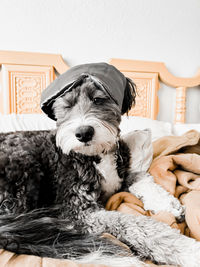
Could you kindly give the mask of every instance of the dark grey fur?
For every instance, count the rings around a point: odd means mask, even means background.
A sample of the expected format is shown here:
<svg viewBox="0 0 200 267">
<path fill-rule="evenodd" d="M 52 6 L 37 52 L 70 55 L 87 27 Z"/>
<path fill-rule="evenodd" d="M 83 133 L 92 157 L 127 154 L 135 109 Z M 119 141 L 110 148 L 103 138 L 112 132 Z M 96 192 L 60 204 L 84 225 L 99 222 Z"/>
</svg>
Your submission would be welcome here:
<svg viewBox="0 0 200 267">
<path fill-rule="evenodd" d="M 97 250 L 101 253 L 101 259 L 113 255 L 113 257 L 128 257 L 128 252 L 120 253 L 123 249 L 105 239 L 99 238 L 103 232 L 109 232 L 127 244 L 132 249 L 133 255 L 137 255 L 141 259 L 150 259 L 157 263 L 174 264 L 193 267 L 197 266 L 200 259 L 200 246 L 198 242 L 179 234 L 177 230 L 172 229 L 166 225 L 143 216 L 137 217 L 116 212 L 108 212 L 103 209 L 101 197 L 103 193 L 101 187 L 102 176 L 96 167 L 101 160 L 100 155 L 85 155 L 72 150 L 66 155 L 56 144 L 56 138 L 57 132 L 40 131 L 38 132 L 23 132 L 0 134 L 0 247 L 19 253 L 31 254 L 50 257 L 76 259 Z M 84 116 L 90 117 L 94 116 L 115 128 L 118 135 L 121 112 L 116 104 L 91 82 L 87 80 L 72 91 L 56 101 L 54 105 L 58 128 L 70 120 L 74 115 L 78 117 L 77 110 L 83 112 Z M 116 139 L 117 144 L 115 154 L 118 174 L 122 181 L 121 188 L 130 187 L 130 180 L 134 181 L 134 175 L 129 170 L 129 150 L 125 143 Z M 123 105 L 123 113 L 130 109 L 130 98 L 127 102 L 125 97 Z M 125 94 L 129 97 L 130 92 Z"/>
</svg>

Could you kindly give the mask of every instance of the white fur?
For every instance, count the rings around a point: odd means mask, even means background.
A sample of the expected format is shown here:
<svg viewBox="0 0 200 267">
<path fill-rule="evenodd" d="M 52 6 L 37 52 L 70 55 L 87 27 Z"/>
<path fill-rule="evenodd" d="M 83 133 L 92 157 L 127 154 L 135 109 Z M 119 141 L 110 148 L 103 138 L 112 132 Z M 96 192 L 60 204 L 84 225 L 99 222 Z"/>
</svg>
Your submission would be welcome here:
<svg viewBox="0 0 200 267">
<path fill-rule="evenodd" d="M 101 251 L 97 251 L 86 256 L 79 260 L 75 260 L 75 262 L 85 264 L 98 264 L 115 267 L 146 267 L 150 265 L 148 265 L 136 258 L 138 257 L 134 256 L 126 257 L 108 256 L 102 255 Z"/>
<path fill-rule="evenodd" d="M 87 155 L 97 155 L 103 152 L 109 151 L 113 146 L 116 142 L 116 140 L 118 133 L 116 128 L 106 122 L 98 120 L 97 118 L 90 116 L 85 116 L 83 115 L 66 122 L 59 126 L 57 131 L 56 138 L 56 145 L 62 149 L 63 153 L 68 154 L 72 150 Z M 75 135 L 75 132 L 77 128 L 85 125 L 89 125 L 93 127 L 95 131 L 93 139 L 86 144 L 78 140 Z"/>
<path fill-rule="evenodd" d="M 145 210 L 150 210 L 154 212 L 152 213 L 157 213 L 160 211 L 166 211 L 170 212 L 176 217 L 178 217 L 184 214 L 184 209 L 182 205 L 180 204 L 179 200 L 169 193 L 162 187 L 159 185 L 155 183 L 153 178 L 150 174 L 146 173 L 142 172 L 144 173 L 138 173 L 137 176 L 136 182 L 132 184 L 129 188 L 130 192 L 142 200 Z"/>
<path fill-rule="evenodd" d="M 192 238 L 188 239 L 185 238 L 185 239 L 181 241 L 184 243 L 183 246 L 182 251 L 180 254 L 180 258 L 181 266 L 186 267 L 199 267 L 200 265 L 200 243 L 193 239 Z M 184 245 L 186 245 L 188 249 L 185 251 Z"/>
<path fill-rule="evenodd" d="M 183 235 L 176 229 L 171 228 L 170 226 L 166 224 L 145 216 L 135 216 L 131 214 L 126 214 L 114 211 L 108 211 L 102 210 L 94 213 L 89 213 L 86 219 L 89 232 L 99 234 L 103 232 L 107 232 L 116 236 L 119 240 L 128 242 L 130 244 L 138 250 L 142 252 L 144 250 L 152 258 L 156 261 L 162 263 L 185 267 L 200 267 L 200 242 L 197 242 L 195 239 L 189 238 Z"/>
<path fill-rule="evenodd" d="M 100 173 L 101 173 L 104 178 L 101 182 L 101 186 L 104 193 L 104 196 L 107 198 L 111 196 L 113 194 L 118 190 L 120 189 L 122 181 L 122 179 L 118 176 L 116 162 L 116 158 L 115 154 L 110 152 L 110 153 L 101 155 L 101 162 L 96 167 Z"/>
</svg>

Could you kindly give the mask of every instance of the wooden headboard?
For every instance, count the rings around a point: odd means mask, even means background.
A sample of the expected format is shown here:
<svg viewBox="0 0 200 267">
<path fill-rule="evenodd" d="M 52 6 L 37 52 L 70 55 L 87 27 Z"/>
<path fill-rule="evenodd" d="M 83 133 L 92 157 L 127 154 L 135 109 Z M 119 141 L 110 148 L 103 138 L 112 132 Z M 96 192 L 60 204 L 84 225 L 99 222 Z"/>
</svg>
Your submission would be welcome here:
<svg viewBox="0 0 200 267">
<path fill-rule="evenodd" d="M 46 88 L 56 77 L 56 73 L 61 74 L 66 71 L 69 67 L 64 61 L 60 55 L 22 52 L 4 51 L 0 51 L 0 64 L 1 68 L 0 77 L 0 113 L 5 114 L 14 113 L 18 114 L 37 113 L 41 113 L 40 104 L 40 97 L 42 90 Z"/>
<path fill-rule="evenodd" d="M 70 68 L 64 61 L 61 55 L 23 52 L 5 51 L 0 51 L 0 113 L 5 114 L 14 113 L 18 114 L 37 113 L 41 113 L 40 104 L 40 99 L 41 91 L 45 88 L 56 78 L 56 73 L 61 74 Z M 138 93 L 136 101 L 136 106 L 129 113 L 129 115 L 139 116 L 156 119 L 158 112 L 158 97 L 159 81 L 176 88 L 176 107 L 174 119 L 175 123 L 185 123 L 186 103 L 186 89 L 200 84 L 200 70 L 194 78 L 178 78 L 169 73 L 164 63 L 118 59 L 111 59 L 109 63 L 116 67 L 128 77 L 132 78 L 136 84 Z"/>
<path fill-rule="evenodd" d="M 159 105 L 157 92 L 159 88 L 159 80 L 168 86 L 176 88 L 176 105 L 174 117 L 174 123 L 185 123 L 186 109 L 186 89 L 194 86 L 200 85 L 200 68 L 195 77 L 189 78 L 181 78 L 173 76 L 167 69 L 164 63 L 160 62 L 139 61 L 133 60 L 115 59 L 111 59 L 109 63 L 116 67 L 128 77 L 132 78 L 136 84 L 138 91 L 138 95 L 136 99 L 136 105 L 134 109 L 130 111 L 130 115 L 140 116 L 149 118 L 156 119 L 158 113 L 158 109 Z"/>
</svg>

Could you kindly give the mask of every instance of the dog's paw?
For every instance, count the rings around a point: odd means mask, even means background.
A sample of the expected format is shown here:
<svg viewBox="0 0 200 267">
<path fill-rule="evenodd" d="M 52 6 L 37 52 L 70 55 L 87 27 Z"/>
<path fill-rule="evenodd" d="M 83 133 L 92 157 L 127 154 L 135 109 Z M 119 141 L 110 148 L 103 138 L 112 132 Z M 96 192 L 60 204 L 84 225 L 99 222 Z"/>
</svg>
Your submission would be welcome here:
<svg viewBox="0 0 200 267">
<path fill-rule="evenodd" d="M 179 200 L 172 196 L 168 197 L 168 198 L 160 200 L 159 204 L 157 203 L 153 205 L 149 205 L 149 201 L 148 203 L 144 202 L 144 206 L 145 210 L 149 210 L 153 213 L 155 214 L 161 212 L 161 211 L 165 211 L 169 212 L 174 215 L 175 219 L 176 217 L 177 222 L 183 222 L 185 219 L 185 208 L 179 201 Z"/>
<path fill-rule="evenodd" d="M 171 208 L 170 206 L 170 211 L 175 217 L 178 223 L 179 222 L 183 222 L 185 219 L 185 206 L 181 205 L 181 204 L 178 199 L 174 198 L 172 202 L 170 204 Z"/>
</svg>

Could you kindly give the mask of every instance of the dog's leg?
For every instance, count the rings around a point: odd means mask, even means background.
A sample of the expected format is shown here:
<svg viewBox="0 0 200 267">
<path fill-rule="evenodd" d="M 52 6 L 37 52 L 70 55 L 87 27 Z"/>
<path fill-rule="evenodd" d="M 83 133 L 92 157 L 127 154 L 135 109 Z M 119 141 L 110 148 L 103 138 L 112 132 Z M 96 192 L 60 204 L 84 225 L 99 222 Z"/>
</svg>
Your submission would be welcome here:
<svg viewBox="0 0 200 267">
<path fill-rule="evenodd" d="M 86 226 L 85 230 L 91 233 L 97 233 L 108 232 L 117 237 L 117 238 L 131 247 L 141 259 L 149 259 L 160 264 L 169 264 L 178 265 L 186 267 L 196 267 L 200 266 L 200 243 L 193 239 L 180 234 L 178 230 L 172 228 L 166 224 L 154 220 L 154 219 L 144 216 L 137 216 L 110 211 L 101 210 L 88 215 L 85 221 L 86 222 Z"/>
<path fill-rule="evenodd" d="M 178 199 L 169 193 L 161 186 L 155 183 L 153 177 L 148 173 L 142 172 L 140 173 L 134 174 L 130 174 L 128 178 L 129 179 L 133 178 L 134 182 L 129 186 L 128 191 L 133 194 L 140 199 L 141 199 L 144 205 L 144 209 L 152 211 L 153 213 L 157 213 L 160 211 L 166 211 L 170 212 L 175 216 L 177 220 L 181 222 L 184 218 L 185 210 L 184 206 L 182 206 Z"/>
</svg>

